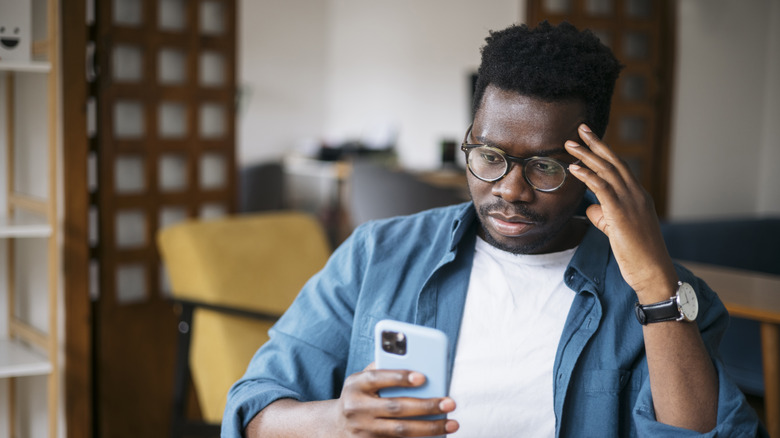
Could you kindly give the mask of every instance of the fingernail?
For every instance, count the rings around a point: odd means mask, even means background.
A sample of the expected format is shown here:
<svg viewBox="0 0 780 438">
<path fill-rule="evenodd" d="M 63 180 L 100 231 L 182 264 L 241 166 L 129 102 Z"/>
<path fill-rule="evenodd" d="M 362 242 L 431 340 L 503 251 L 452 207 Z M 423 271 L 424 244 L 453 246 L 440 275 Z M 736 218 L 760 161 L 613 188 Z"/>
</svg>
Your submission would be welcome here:
<svg viewBox="0 0 780 438">
<path fill-rule="evenodd" d="M 585 124 L 581 124 L 579 127 L 582 131 L 590 133 L 591 132 L 592 132 L 589 127 Z"/>
<path fill-rule="evenodd" d="M 413 372 L 408 375 L 408 379 L 410 383 L 415 384 L 421 384 L 424 382 L 425 378 L 423 374 L 417 372 Z"/>
<path fill-rule="evenodd" d="M 448 398 L 445 398 L 440 402 L 439 407 L 441 411 L 448 412 L 454 410 L 455 404 L 453 400 Z"/>
<path fill-rule="evenodd" d="M 571 147 L 573 148 L 582 146 L 580 144 L 574 141 L 569 140 L 565 142 L 565 146 Z"/>
<path fill-rule="evenodd" d="M 578 165 L 574 164 L 570 164 L 569 166 L 569 170 L 575 172 L 581 169 L 582 168 Z"/>
</svg>

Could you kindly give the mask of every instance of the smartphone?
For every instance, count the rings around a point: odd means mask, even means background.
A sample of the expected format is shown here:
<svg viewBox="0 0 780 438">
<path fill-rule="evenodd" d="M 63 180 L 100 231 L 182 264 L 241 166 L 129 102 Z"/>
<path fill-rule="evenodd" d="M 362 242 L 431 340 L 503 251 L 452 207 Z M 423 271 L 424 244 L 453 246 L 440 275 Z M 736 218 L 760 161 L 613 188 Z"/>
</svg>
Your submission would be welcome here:
<svg viewBox="0 0 780 438">
<path fill-rule="evenodd" d="M 380 397 L 405 397 L 426 398 L 445 397 L 447 393 L 448 341 L 445 333 L 437 329 L 391 320 L 382 320 L 375 325 L 375 361 L 377 369 L 397 369 L 417 371 L 423 374 L 426 378 L 425 383 L 418 387 L 399 387 L 385 388 L 379 391 Z"/>
</svg>

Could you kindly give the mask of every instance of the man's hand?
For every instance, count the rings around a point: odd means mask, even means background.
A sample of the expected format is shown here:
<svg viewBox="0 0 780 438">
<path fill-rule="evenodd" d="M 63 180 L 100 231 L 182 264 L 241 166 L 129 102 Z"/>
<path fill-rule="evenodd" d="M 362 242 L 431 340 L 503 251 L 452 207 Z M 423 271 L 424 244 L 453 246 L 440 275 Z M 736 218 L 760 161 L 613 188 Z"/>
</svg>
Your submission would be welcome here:
<svg viewBox="0 0 780 438">
<path fill-rule="evenodd" d="M 444 419 L 436 420 L 410 420 L 403 417 L 411 417 L 447 414 L 455 409 L 455 402 L 449 398 L 432 398 L 428 399 L 406 398 L 380 398 L 377 393 L 381 389 L 391 387 L 414 387 L 422 385 L 426 378 L 420 373 L 401 370 L 382 370 L 368 369 L 348 377 L 345 383 L 338 406 L 342 429 L 347 432 L 346 436 L 397 436 L 402 437 L 443 435 L 457 430 L 458 426 L 457 421 Z"/>
<path fill-rule="evenodd" d="M 584 124 L 579 126 L 579 135 L 588 147 L 584 147 L 572 141 L 566 141 L 565 146 L 569 153 L 581 160 L 583 166 L 570 165 L 570 172 L 597 195 L 600 205 L 589 206 L 586 212 L 591 222 L 607 235 L 622 276 L 636 294 L 641 304 L 649 304 L 669 299 L 676 291 L 677 275 L 665 245 L 651 197 L 641 186 L 624 162 Z M 653 402 L 657 421 L 675 426 L 705 432 L 714 428 L 717 422 L 718 380 L 712 361 L 703 343 L 696 323 L 669 321 L 643 326 L 643 330 Z"/>
<path fill-rule="evenodd" d="M 584 147 L 570 140 L 564 145 L 570 154 L 581 160 L 583 166 L 571 165 L 570 170 L 573 175 L 584 183 L 598 198 L 600 205 L 591 205 L 585 213 L 594 225 L 607 235 L 624 279 L 634 290 L 643 304 L 666 300 L 674 293 L 677 277 L 670 257 L 665 246 L 652 199 L 622 160 L 584 124 L 579 127 L 579 135 L 588 147 Z"/>
<path fill-rule="evenodd" d="M 281 399 L 269 405 L 252 420 L 246 430 L 245 437 L 311 437 L 315 436 L 340 437 L 418 437 L 444 435 L 458 430 L 458 422 L 449 419 L 426 420 L 409 419 L 404 417 L 429 416 L 447 414 L 455 409 L 455 402 L 450 397 L 425 399 L 409 398 L 381 398 L 378 394 L 379 389 L 391 387 L 413 387 L 422 385 L 426 379 L 421 373 L 402 370 L 375 370 L 371 364 L 363 371 L 350 376 L 346 379 L 340 399 L 317 402 L 300 402 L 289 399 Z"/>
</svg>

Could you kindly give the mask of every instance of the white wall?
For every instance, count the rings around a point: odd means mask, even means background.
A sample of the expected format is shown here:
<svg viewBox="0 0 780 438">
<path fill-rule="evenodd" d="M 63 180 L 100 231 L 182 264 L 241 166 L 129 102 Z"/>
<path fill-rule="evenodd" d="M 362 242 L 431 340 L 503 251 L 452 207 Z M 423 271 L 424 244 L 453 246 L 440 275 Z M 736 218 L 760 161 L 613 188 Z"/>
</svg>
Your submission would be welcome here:
<svg viewBox="0 0 780 438">
<path fill-rule="evenodd" d="M 468 124 L 469 92 L 468 74 L 479 65 L 479 50 L 489 29 L 500 28 L 521 20 L 526 6 L 522 0 L 397 0 L 390 2 L 367 2 L 363 0 L 324 0 L 315 2 L 304 0 L 242 0 L 240 4 L 240 22 L 239 81 L 247 92 L 240 119 L 238 152 L 242 164 L 276 158 L 297 147 L 319 141 L 335 144 L 348 140 L 365 139 L 366 133 L 379 126 L 398 128 L 399 156 L 406 167 L 434 168 L 440 165 L 439 144 L 443 138 L 459 140 Z"/>
<path fill-rule="evenodd" d="M 520 0 L 396 0 L 392 2 L 367 2 L 363 0 L 241 0 L 240 82 L 251 91 L 240 119 L 239 156 L 242 164 L 279 157 L 309 139 L 335 141 L 358 138 L 378 122 L 399 127 L 398 149 L 402 165 L 415 168 L 433 168 L 439 165 L 439 142 L 446 137 L 458 141 L 468 121 L 468 73 L 477 67 L 480 48 L 489 29 L 500 28 L 524 18 L 525 2 Z M 674 219 L 780 213 L 780 55 L 780 2 L 773 0 L 683 0 L 678 2 L 676 82 L 671 145 L 669 216 Z"/>
<path fill-rule="evenodd" d="M 277 158 L 296 146 L 298 142 L 323 135 L 325 123 L 325 94 L 328 76 L 328 17 L 331 1 L 291 0 L 239 0 L 238 62 L 239 82 L 241 90 L 237 152 L 241 163 L 249 163 Z"/>
<path fill-rule="evenodd" d="M 678 3 L 678 44 L 671 163 L 670 218 L 724 217 L 764 213 L 780 213 L 778 161 L 780 163 L 780 119 L 778 90 L 780 73 L 778 69 L 780 26 L 778 1 L 770 0 L 752 0 L 741 2 L 722 0 L 686 0 Z"/>
<path fill-rule="evenodd" d="M 367 2 L 363 0 L 335 0 L 331 10 L 330 77 L 327 99 L 326 125 L 329 136 L 359 138 L 375 126 L 395 126 L 398 130 L 397 149 L 401 164 L 408 168 L 435 168 L 441 165 L 440 144 L 443 139 L 460 141 L 470 121 L 470 74 L 476 71 L 480 60 L 479 50 L 490 29 L 498 29 L 519 21 L 524 11 L 517 0 L 481 2 L 470 0 L 398 0 L 390 2 Z"/>
<path fill-rule="evenodd" d="M 758 212 L 764 214 L 780 214 L 780 163 L 780 121 L 780 2 L 774 0 L 771 4 L 771 10 L 768 16 L 770 28 L 766 55 L 768 59 L 765 92 L 765 104 L 762 135 L 760 163 L 760 175 L 758 183 Z"/>
</svg>

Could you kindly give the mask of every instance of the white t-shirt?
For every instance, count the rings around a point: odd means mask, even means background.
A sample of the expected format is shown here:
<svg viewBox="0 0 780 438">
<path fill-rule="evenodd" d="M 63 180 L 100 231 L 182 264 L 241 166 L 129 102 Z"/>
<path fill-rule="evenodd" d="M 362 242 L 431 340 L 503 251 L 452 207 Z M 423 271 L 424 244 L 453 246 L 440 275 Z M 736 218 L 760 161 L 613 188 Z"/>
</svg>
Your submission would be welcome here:
<svg viewBox="0 0 780 438">
<path fill-rule="evenodd" d="M 564 324 L 575 295 L 563 282 L 564 272 L 576 249 L 542 255 L 516 255 L 497 249 L 478 237 L 466 301 L 457 346 L 450 392 L 457 405 L 456 410 L 447 416 L 460 422 L 460 430 L 451 436 L 459 438 L 484 437 L 553 437 L 555 432 L 555 420 L 553 406 L 553 364 Z"/>
</svg>

